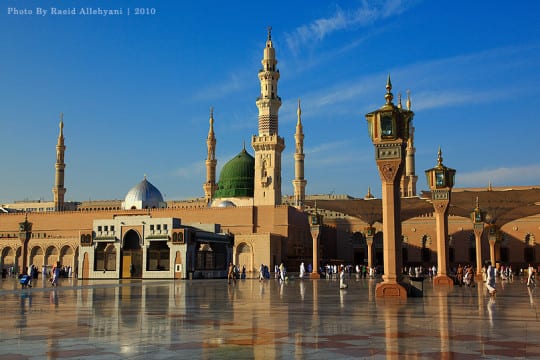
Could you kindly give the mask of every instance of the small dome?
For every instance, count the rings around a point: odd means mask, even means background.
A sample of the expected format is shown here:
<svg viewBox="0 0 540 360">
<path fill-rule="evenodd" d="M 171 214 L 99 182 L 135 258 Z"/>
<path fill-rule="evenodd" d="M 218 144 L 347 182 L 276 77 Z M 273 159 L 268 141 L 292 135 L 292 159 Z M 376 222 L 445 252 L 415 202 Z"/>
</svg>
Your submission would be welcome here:
<svg viewBox="0 0 540 360">
<path fill-rule="evenodd" d="M 254 182 L 255 160 L 244 148 L 241 152 L 223 166 L 220 175 L 218 183 L 218 188 L 214 195 L 214 198 L 239 197 L 253 197 L 254 189 Z"/>
<path fill-rule="evenodd" d="M 157 208 L 161 208 L 166 207 L 166 203 L 164 202 L 163 197 L 160 191 L 152 184 L 145 177 L 142 181 L 135 186 L 128 192 L 122 205 L 123 209 L 134 209 Z"/>
<path fill-rule="evenodd" d="M 223 200 L 225 201 L 221 201 L 217 206 L 217 207 L 224 208 L 232 207 L 236 207 L 236 206 L 232 201 L 228 200 Z"/>
</svg>

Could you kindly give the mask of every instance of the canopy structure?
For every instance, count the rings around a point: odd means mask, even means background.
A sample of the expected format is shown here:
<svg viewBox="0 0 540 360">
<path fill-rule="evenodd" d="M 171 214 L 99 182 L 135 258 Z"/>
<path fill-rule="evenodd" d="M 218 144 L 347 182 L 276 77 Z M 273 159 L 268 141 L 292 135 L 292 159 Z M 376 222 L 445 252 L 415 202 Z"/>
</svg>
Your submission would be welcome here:
<svg viewBox="0 0 540 360">
<path fill-rule="evenodd" d="M 486 222 L 500 227 L 511 221 L 540 213 L 540 188 L 529 188 L 531 189 L 519 190 L 512 189 L 506 190 L 495 190 L 473 191 L 459 189 L 452 192 L 450 206 L 449 215 L 469 217 L 476 205 L 477 197 L 481 209 L 486 212 Z M 307 200 L 303 202 L 308 206 L 342 213 L 346 215 L 359 218 L 371 225 L 376 222 L 382 222 L 382 207 L 380 199 L 341 199 L 337 200 Z M 422 193 L 421 197 L 401 199 L 401 220 L 403 221 L 433 212 L 433 207 L 431 203 L 431 195 L 428 191 Z"/>
</svg>

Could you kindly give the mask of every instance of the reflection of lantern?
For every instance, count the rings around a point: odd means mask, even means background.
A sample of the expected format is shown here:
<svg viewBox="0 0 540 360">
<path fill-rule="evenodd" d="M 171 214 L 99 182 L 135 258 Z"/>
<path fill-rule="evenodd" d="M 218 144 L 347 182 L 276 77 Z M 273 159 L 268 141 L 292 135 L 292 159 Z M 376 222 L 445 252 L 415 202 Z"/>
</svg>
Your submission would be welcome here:
<svg viewBox="0 0 540 360">
<path fill-rule="evenodd" d="M 456 170 L 447 167 L 442 164 L 442 152 L 439 147 L 438 156 L 438 162 L 437 166 L 431 169 L 425 171 L 428 185 L 432 190 L 436 189 L 447 188 L 453 188 L 455 181 L 455 176 Z"/>
</svg>

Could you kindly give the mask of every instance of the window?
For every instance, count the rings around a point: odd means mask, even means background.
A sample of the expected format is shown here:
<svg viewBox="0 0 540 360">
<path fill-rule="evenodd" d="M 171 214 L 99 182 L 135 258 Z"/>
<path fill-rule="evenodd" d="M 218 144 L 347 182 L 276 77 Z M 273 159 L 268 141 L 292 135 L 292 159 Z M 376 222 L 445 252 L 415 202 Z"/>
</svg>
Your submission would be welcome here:
<svg viewBox="0 0 540 360">
<path fill-rule="evenodd" d="M 161 229 L 161 225 L 159 224 L 157 224 L 157 230 L 160 231 Z"/>
<path fill-rule="evenodd" d="M 114 229 L 114 225 L 111 225 L 110 228 L 111 232 L 112 232 L 116 231 Z"/>
<path fill-rule="evenodd" d="M 150 226 L 150 231 L 154 231 L 154 226 L 152 223 Z"/>
<path fill-rule="evenodd" d="M 168 225 L 166 224 L 164 224 L 163 227 L 164 230 L 168 230 Z"/>
<path fill-rule="evenodd" d="M 104 231 L 107 232 L 108 230 L 108 226 L 104 226 Z"/>
<path fill-rule="evenodd" d="M 99 233 L 100 232 L 102 231 L 102 226 L 98 226 L 97 228 Z"/>
<path fill-rule="evenodd" d="M 169 271 L 170 257 L 170 251 L 168 246 L 166 242 L 162 241 L 152 241 L 149 247 L 148 251 L 147 270 L 152 271 Z"/>
</svg>

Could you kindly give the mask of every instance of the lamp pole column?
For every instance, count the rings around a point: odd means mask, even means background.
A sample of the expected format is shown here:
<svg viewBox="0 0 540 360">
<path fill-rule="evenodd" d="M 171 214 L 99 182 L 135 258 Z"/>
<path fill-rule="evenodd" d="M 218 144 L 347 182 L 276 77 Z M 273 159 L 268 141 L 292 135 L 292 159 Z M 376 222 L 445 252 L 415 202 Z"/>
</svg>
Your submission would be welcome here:
<svg viewBox="0 0 540 360">
<path fill-rule="evenodd" d="M 311 221 L 310 231 L 312 236 L 313 244 L 313 262 L 312 271 L 310 277 L 312 279 L 320 279 L 319 268 L 319 241 L 321 225 L 321 218 L 318 214 L 310 215 L 310 223 Z"/>
<path fill-rule="evenodd" d="M 485 212 L 479 208 L 479 201 L 477 196 L 476 201 L 476 206 L 471 215 L 473 223 L 473 230 L 475 238 L 476 256 L 476 279 L 483 279 L 482 272 L 482 255 L 481 238 L 484 228 L 484 222 Z"/>
<path fill-rule="evenodd" d="M 400 284 L 402 271 L 400 203 L 400 181 L 405 161 L 405 149 L 410 132 L 410 123 L 414 114 L 410 109 L 402 109 L 400 102 L 397 107 L 393 103 L 392 85 L 389 76 L 387 81 L 385 98 L 386 102 L 381 108 L 365 115 L 368 125 L 368 131 L 375 149 L 375 157 L 382 184 L 383 252 L 384 269 L 383 282 L 377 284 L 376 291 L 376 297 L 390 297 L 407 298 L 407 288 Z"/>
<path fill-rule="evenodd" d="M 432 202 L 434 207 L 436 219 L 437 247 L 437 275 L 433 280 L 433 286 L 453 286 L 453 280 L 447 275 L 448 269 L 448 213 L 451 194 L 451 190 L 454 184 L 454 180 L 456 171 L 443 165 L 442 160 L 442 152 L 439 147 L 438 156 L 438 161 L 437 166 L 426 171 L 427 182 L 431 190 Z"/>
<path fill-rule="evenodd" d="M 370 226 L 366 228 L 366 235 L 367 253 L 368 265 L 367 263 L 368 268 L 372 268 L 373 266 L 373 244 L 375 231 L 375 227 Z"/>
</svg>

